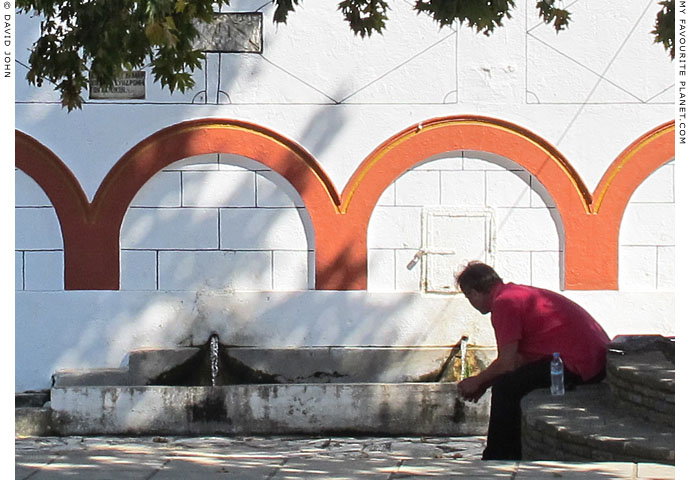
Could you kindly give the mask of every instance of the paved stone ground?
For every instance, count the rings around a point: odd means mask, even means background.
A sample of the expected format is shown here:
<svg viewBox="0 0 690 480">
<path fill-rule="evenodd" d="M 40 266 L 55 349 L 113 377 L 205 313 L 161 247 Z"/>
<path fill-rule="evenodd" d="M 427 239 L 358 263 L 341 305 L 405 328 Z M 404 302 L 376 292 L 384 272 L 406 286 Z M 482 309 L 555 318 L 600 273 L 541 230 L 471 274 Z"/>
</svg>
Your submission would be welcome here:
<svg viewBox="0 0 690 480">
<path fill-rule="evenodd" d="M 17 479 L 85 478 L 90 480 L 167 479 L 276 479 L 395 479 L 429 477 L 448 478 L 466 477 L 471 479 L 500 478 L 515 480 L 564 479 L 674 479 L 674 467 L 655 464 L 611 463 L 511 462 L 484 462 L 479 459 L 484 446 L 484 437 L 405 438 L 281 437 L 136 437 L 26 437 L 15 439 L 15 470 Z"/>
</svg>

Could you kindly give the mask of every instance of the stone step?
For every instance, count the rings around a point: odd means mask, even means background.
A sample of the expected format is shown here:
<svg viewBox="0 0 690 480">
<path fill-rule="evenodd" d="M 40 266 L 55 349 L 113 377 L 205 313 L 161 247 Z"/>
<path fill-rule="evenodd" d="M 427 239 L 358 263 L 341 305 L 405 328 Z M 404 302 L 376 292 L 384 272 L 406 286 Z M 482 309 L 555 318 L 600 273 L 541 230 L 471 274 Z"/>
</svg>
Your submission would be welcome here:
<svg viewBox="0 0 690 480">
<path fill-rule="evenodd" d="M 607 378 L 612 396 L 619 406 L 651 422 L 659 422 L 670 427 L 675 426 L 675 354 L 673 341 L 659 336 L 637 336 L 633 337 L 617 337 L 611 344 L 607 358 Z"/>
<path fill-rule="evenodd" d="M 52 411 L 50 407 L 17 407 L 15 410 L 15 436 L 21 437 L 28 436 L 46 436 L 55 434 L 52 427 Z"/>
<path fill-rule="evenodd" d="M 539 389 L 525 396 L 522 401 L 522 431 L 523 459 L 528 460 L 597 461 L 646 461 L 670 464 L 675 464 L 674 429 L 667 425 L 645 421 L 634 412 L 620 408 L 613 399 L 607 383 L 579 386 L 560 397 L 551 395 L 548 389 Z"/>
<path fill-rule="evenodd" d="M 50 401 L 50 390 L 42 390 L 38 391 L 28 391 L 19 393 L 15 393 L 15 408 L 34 407 L 43 407 L 46 403 Z"/>
<path fill-rule="evenodd" d="M 128 369 L 124 368 L 96 368 L 86 370 L 78 369 L 60 370 L 52 375 L 53 387 L 83 386 L 90 385 L 101 385 L 122 386 L 130 384 L 130 377 Z"/>
<path fill-rule="evenodd" d="M 51 425 L 50 390 L 42 390 L 40 391 L 28 391 L 15 394 L 15 436 L 42 436 L 54 434 Z"/>
</svg>

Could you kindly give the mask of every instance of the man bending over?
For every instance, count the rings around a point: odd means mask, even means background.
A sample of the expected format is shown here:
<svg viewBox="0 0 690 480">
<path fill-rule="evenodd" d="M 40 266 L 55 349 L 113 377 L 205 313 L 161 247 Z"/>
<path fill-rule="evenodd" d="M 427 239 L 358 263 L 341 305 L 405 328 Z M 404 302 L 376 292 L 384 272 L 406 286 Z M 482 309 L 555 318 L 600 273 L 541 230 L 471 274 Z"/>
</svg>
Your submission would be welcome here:
<svg viewBox="0 0 690 480">
<path fill-rule="evenodd" d="M 530 286 L 505 283 L 491 267 L 480 262 L 472 262 L 456 277 L 456 283 L 474 308 L 483 314 L 490 313 L 499 355 L 483 372 L 459 382 L 458 389 L 463 398 L 476 402 L 488 388 L 492 387 L 490 418 L 486 448 L 483 453 L 483 460 L 521 460 L 521 418 L 520 401 L 524 395 L 537 388 L 547 388 L 550 384 L 550 361 L 554 352 L 559 352 L 564 363 L 566 388 L 576 384 L 593 383 L 604 379 L 607 347 L 610 339 L 600 325 L 580 306 L 558 293 Z"/>
</svg>

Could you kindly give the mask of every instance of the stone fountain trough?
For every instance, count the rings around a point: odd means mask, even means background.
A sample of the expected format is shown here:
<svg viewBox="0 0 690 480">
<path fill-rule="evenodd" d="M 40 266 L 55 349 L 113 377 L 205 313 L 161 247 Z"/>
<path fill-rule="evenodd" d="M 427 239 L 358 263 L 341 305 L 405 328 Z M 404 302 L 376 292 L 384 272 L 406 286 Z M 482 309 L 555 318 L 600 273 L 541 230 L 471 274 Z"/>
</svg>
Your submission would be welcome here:
<svg viewBox="0 0 690 480">
<path fill-rule="evenodd" d="M 485 434 L 489 407 L 487 395 L 477 403 L 465 402 L 458 396 L 455 382 L 463 372 L 486 363 L 491 352 L 467 350 L 467 355 L 459 355 L 459 347 L 358 347 L 264 348 L 220 346 L 215 357 L 218 366 L 215 378 L 211 373 L 214 356 L 208 343 L 200 347 L 133 351 L 129 353 L 127 365 L 121 368 L 80 371 L 59 371 L 53 375 L 51 394 L 51 422 L 53 431 L 59 435 L 167 435 L 234 434 L 469 435 Z"/>
</svg>

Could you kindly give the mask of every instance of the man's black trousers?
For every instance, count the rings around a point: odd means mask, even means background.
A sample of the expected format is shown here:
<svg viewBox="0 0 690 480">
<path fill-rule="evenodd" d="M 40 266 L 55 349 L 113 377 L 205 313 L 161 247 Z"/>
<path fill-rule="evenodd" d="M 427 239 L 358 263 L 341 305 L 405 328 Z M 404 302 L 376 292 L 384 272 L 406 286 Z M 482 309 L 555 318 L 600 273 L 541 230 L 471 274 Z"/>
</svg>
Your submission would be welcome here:
<svg viewBox="0 0 690 480">
<path fill-rule="evenodd" d="M 525 365 L 511 372 L 499 376 L 492 385 L 490 418 L 487 441 L 487 445 L 482 458 L 486 460 L 521 460 L 521 414 L 520 401 L 528 393 L 536 389 L 550 387 L 550 360 L 549 358 Z M 566 389 L 582 382 L 579 376 L 565 369 L 565 381 Z"/>
</svg>

